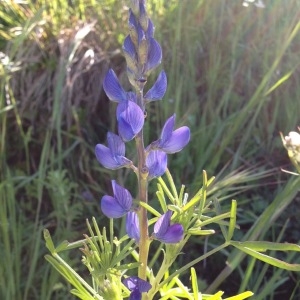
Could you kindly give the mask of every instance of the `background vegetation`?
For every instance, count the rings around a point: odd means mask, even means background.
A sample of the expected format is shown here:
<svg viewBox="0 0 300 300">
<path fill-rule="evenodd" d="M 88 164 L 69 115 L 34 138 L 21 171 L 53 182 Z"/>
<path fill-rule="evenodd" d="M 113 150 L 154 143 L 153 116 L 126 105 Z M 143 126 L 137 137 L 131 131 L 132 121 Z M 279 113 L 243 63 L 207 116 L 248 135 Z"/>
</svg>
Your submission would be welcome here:
<svg viewBox="0 0 300 300">
<path fill-rule="evenodd" d="M 95 215 L 101 224 L 106 224 L 98 206 L 99 197 L 110 190 L 109 171 L 101 168 L 94 157 L 93 150 L 96 143 L 104 143 L 107 130 L 114 130 L 114 107 L 109 103 L 102 89 L 102 81 L 109 67 L 114 68 L 121 80 L 126 83 L 125 64 L 120 48 L 127 31 L 127 0 L 19 1 L 5 0 L 0 2 L 0 256 L 0 299 L 71 299 L 68 287 L 60 276 L 44 259 L 46 251 L 42 235 L 43 228 L 49 228 L 58 244 L 65 239 L 72 241 L 81 238 L 86 231 L 85 219 Z M 221 209 L 227 206 L 234 196 L 238 201 L 240 230 L 238 238 L 259 239 L 300 243 L 299 178 L 282 172 L 281 168 L 292 169 L 281 143 L 279 132 L 287 133 L 299 126 L 300 100 L 300 20 L 300 2 L 296 0 L 265 1 L 264 9 L 251 3 L 246 7 L 241 0 L 188 0 L 178 1 L 148 0 L 151 17 L 156 27 L 155 37 L 162 44 L 164 56 L 163 66 L 168 76 L 168 89 L 164 100 L 149 107 L 149 120 L 147 129 L 150 139 L 158 134 L 165 119 L 175 111 L 178 125 L 185 124 L 191 127 L 192 141 L 184 151 L 171 159 L 170 169 L 178 183 L 185 183 L 190 193 L 200 186 L 203 168 L 211 176 L 216 174 L 217 180 L 210 194 L 221 201 Z M 196 268 L 204 290 L 212 291 L 219 286 L 229 295 L 247 288 L 256 293 L 255 299 L 298 299 L 300 295 L 300 278 L 298 274 L 277 270 L 233 251 L 219 254 Z M 188 252 L 191 258 L 216 245 L 219 241 L 217 236 L 208 240 L 196 239 Z M 134 190 L 134 180 L 125 172 L 119 172 L 118 182 L 126 181 Z M 71 263 L 77 262 L 81 253 L 75 252 L 69 256 Z M 299 263 L 299 258 L 291 255 L 285 259 Z"/>
</svg>

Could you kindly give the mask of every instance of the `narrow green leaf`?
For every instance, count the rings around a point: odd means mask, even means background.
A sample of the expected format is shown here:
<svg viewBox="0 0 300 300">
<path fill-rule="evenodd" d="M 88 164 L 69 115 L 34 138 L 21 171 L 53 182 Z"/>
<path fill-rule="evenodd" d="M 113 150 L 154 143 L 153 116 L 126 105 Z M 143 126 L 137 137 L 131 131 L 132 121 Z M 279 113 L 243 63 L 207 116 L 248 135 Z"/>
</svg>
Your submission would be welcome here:
<svg viewBox="0 0 300 300">
<path fill-rule="evenodd" d="M 115 267 L 116 270 L 124 270 L 137 268 L 141 265 L 140 264 L 139 262 L 134 262 L 136 263 L 131 263 L 125 264 Z"/>
<path fill-rule="evenodd" d="M 175 200 L 174 197 L 164 181 L 160 176 L 158 179 L 158 180 L 162 188 L 167 195 L 171 202 L 174 204 Z"/>
<path fill-rule="evenodd" d="M 156 194 L 160 203 L 162 209 L 165 213 L 167 210 L 167 206 L 163 191 L 157 191 Z"/>
<path fill-rule="evenodd" d="M 57 246 L 55 250 L 58 254 L 59 252 L 67 250 L 70 243 L 66 240 L 64 241 Z"/>
<path fill-rule="evenodd" d="M 181 210 L 180 207 L 179 207 L 176 205 L 169 205 L 167 206 L 169 211 L 170 210 L 171 210 L 179 214 L 181 214 Z"/>
<path fill-rule="evenodd" d="M 192 228 L 188 230 L 187 233 L 193 235 L 210 235 L 215 233 L 215 231 L 213 230 L 202 230 L 198 228 Z"/>
<path fill-rule="evenodd" d="M 217 198 L 214 198 L 213 201 L 217 216 L 221 215 L 221 208 L 219 202 Z M 227 229 L 223 224 L 219 223 L 220 228 L 225 240 L 226 240 L 226 239 L 228 235 Z"/>
<path fill-rule="evenodd" d="M 237 205 L 237 201 L 236 200 L 232 200 L 230 215 L 230 219 L 228 231 L 227 236 L 227 241 L 230 241 L 233 235 L 236 224 Z"/>
<path fill-rule="evenodd" d="M 217 293 L 208 298 L 205 299 L 210 300 L 220 300 L 222 295 L 225 293 L 222 291 L 218 291 Z"/>
<path fill-rule="evenodd" d="M 285 251 L 295 251 L 300 252 L 300 246 L 296 244 L 286 243 L 281 243 L 262 241 L 255 241 L 237 242 L 233 242 L 232 240 L 233 244 L 238 244 L 238 246 L 246 247 L 259 252 L 264 252 L 268 250 Z"/>
<path fill-rule="evenodd" d="M 237 243 L 234 243 L 230 242 L 230 244 L 247 254 L 252 256 L 260 260 L 276 267 L 281 268 L 286 270 L 299 272 L 300 270 L 300 264 L 290 264 L 283 261 L 269 256 L 253 250 L 249 248 L 241 246 Z"/>
<path fill-rule="evenodd" d="M 198 288 L 197 275 L 195 270 L 192 266 L 191 271 L 191 276 L 192 288 L 193 292 L 194 300 L 199 300 L 199 292 Z"/>
<path fill-rule="evenodd" d="M 162 216 L 161 215 L 160 213 L 148 204 L 144 202 L 140 201 L 139 204 L 143 207 L 145 208 L 155 216 L 158 217 Z"/>
<path fill-rule="evenodd" d="M 199 203 L 199 215 L 201 216 L 206 202 L 207 188 L 207 174 L 205 170 L 203 170 L 203 181 L 202 196 Z"/>
<path fill-rule="evenodd" d="M 165 173 L 168 179 L 173 195 L 175 199 L 174 198 L 175 202 L 175 205 L 178 204 L 178 195 L 176 187 L 172 176 L 168 168 L 167 168 Z"/>
<path fill-rule="evenodd" d="M 183 206 L 184 204 L 183 205 L 184 195 L 185 185 L 182 185 L 180 190 L 179 197 L 179 206 Z"/>
<path fill-rule="evenodd" d="M 183 212 L 188 210 L 190 208 L 196 205 L 199 200 L 203 197 L 203 193 L 204 189 L 203 187 L 198 190 L 198 191 L 192 198 L 183 208 Z M 210 185 L 213 181 L 215 178 L 214 176 L 207 181 L 206 188 L 210 186 Z"/>
<path fill-rule="evenodd" d="M 228 212 L 226 213 L 220 214 L 216 216 L 211 218 L 207 218 L 206 220 L 202 221 L 201 221 L 200 225 L 201 227 L 205 226 L 209 224 L 215 223 L 220 224 L 225 224 L 221 222 L 220 221 L 226 218 L 229 218 L 230 216 L 230 212 Z"/>
<path fill-rule="evenodd" d="M 289 72 L 278 80 L 265 94 L 264 96 L 266 96 L 276 89 L 278 87 L 287 80 L 288 80 L 290 76 L 294 73 L 294 70 L 293 70 Z"/>
<path fill-rule="evenodd" d="M 238 295 L 234 296 L 224 299 L 225 300 L 242 300 L 250 297 L 254 295 L 254 293 L 250 291 L 245 291 L 247 292 L 244 292 Z"/>
<path fill-rule="evenodd" d="M 44 238 L 46 242 L 46 246 L 47 248 L 52 254 L 55 253 L 55 247 L 51 237 L 50 232 L 46 229 L 45 228 L 43 232 L 44 234 Z"/>
</svg>

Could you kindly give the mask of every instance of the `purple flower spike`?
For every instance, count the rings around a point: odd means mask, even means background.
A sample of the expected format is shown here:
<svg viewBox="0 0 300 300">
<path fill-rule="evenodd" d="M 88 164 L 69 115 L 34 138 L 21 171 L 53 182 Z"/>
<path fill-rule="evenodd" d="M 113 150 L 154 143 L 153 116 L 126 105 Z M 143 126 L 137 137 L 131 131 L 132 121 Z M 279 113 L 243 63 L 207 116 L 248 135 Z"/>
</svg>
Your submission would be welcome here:
<svg viewBox="0 0 300 300">
<path fill-rule="evenodd" d="M 151 285 L 151 284 L 144 280 L 143 280 L 136 276 L 132 276 L 123 280 L 124 285 L 128 288 L 131 292 L 129 300 L 139 300 L 143 297 L 142 296 L 141 294 L 144 292 L 148 292 L 152 286 Z"/>
<path fill-rule="evenodd" d="M 167 120 L 162 130 L 161 136 L 159 140 L 153 144 L 155 148 L 159 149 L 169 154 L 175 153 L 181 151 L 188 143 L 190 139 L 190 129 L 186 126 L 181 127 L 173 131 L 175 123 L 175 114 Z"/>
<path fill-rule="evenodd" d="M 140 238 L 139 223 L 139 221 L 137 213 L 133 212 L 128 212 L 126 219 L 126 231 L 129 237 L 133 239 L 138 243 Z"/>
<path fill-rule="evenodd" d="M 125 145 L 123 141 L 118 135 L 109 132 L 108 131 L 107 136 L 108 147 L 105 146 L 101 144 L 97 144 L 95 148 L 95 152 L 97 160 L 106 168 L 114 170 L 120 168 L 124 167 L 128 167 L 132 165 L 132 161 L 131 161 L 125 157 Z"/>
<path fill-rule="evenodd" d="M 165 172 L 167 167 L 167 156 L 165 152 L 157 150 L 153 150 L 151 151 L 150 151 L 146 159 L 146 167 L 147 165 L 149 172 L 149 176 L 148 174 L 149 179 L 162 176 Z"/>
<path fill-rule="evenodd" d="M 126 93 L 120 84 L 120 83 L 115 73 L 111 68 L 106 75 L 103 82 L 103 87 L 106 94 L 110 100 L 116 102 L 120 102 L 126 100 Z"/>
<path fill-rule="evenodd" d="M 132 197 L 129 191 L 121 186 L 117 184 L 115 180 L 112 180 L 112 185 L 114 197 L 113 197 L 106 195 L 102 197 L 101 202 L 101 209 L 102 211 L 107 217 L 112 218 L 117 218 L 121 217 L 127 213 L 131 209 L 132 205 Z"/>
<path fill-rule="evenodd" d="M 146 93 L 144 97 L 145 101 L 149 102 L 153 101 L 160 100 L 162 99 L 166 91 L 167 87 L 167 80 L 166 73 L 163 71 L 161 71 L 156 81 L 150 90 Z"/>
<path fill-rule="evenodd" d="M 120 103 L 119 104 L 116 112 L 118 123 L 118 130 L 120 135 L 125 142 L 132 140 L 140 131 L 142 128 L 144 124 L 144 114 L 142 110 L 137 104 L 132 101 L 124 101 Z"/>
<path fill-rule="evenodd" d="M 183 227 L 182 225 L 178 223 L 171 225 L 170 224 L 171 217 L 173 212 L 169 210 L 164 214 L 160 217 L 154 226 L 154 234 L 155 238 L 165 243 L 177 243 L 181 240 L 182 240 L 184 232 Z"/>
</svg>

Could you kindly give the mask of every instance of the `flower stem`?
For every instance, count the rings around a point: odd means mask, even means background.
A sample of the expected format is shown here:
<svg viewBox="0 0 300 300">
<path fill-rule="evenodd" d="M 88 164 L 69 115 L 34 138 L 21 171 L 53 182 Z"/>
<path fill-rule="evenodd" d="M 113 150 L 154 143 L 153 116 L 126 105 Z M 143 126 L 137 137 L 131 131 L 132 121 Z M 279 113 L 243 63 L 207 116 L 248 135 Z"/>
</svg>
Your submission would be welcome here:
<svg viewBox="0 0 300 300">
<path fill-rule="evenodd" d="M 149 248 L 150 242 L 148 234 L 148 228 L 147 211 L 144 207 L 140 206 L 139 211 L 139 224 L 140 230 L 139 253 L 139 260 L 140 264 L 139 268 L 138 273 L 139 278 L 146 280 L 146 275 L 148 260 Z M 147 181 L 148 174 L 148 170 L 146 166 L 146 156 L 144 146 L 143 134 L 143 130 L 136 136 L 136 145 L 138 157 L 138 196 L 140 201 L 146 203 L 148 202 L 148 179 Z"/>
</svg>

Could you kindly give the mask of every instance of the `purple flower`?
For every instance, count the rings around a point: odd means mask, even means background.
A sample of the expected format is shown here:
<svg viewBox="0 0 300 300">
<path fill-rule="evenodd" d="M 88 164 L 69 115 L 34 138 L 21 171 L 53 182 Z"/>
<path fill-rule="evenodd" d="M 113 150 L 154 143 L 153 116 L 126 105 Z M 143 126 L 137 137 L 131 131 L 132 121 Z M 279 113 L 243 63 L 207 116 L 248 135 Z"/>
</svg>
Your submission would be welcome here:
<svg viewBox="0 0 300 300">
<path fill-rule="evenodd" d="M 158 100 L 162 99 L 166 91 L 167 87 L 167 80 L 166 73 L 163 71 L 161 71 L 156 81 L 150 90 L 145 94 L 144 98 L 146 102 L 149 102 Z"/>
<path fill-rule="evenodd" d="M 121 217 L 127 213 L 131 209 L 132 205 L 132 197 L 129 191 L 121 186 L 117 184 L 115 180 L 112 180 L 112 185 L 114 197 L 107 195 L 103 196 L 101 200 L 101 209 L 102 211 L 107 217 L 112 218 L 117 218 Z"/>
<path fill-rule="evenodd" d="M 182 225 L 178 223 L 171 225 L 170 222 L 172 214 L 172 211 L 169 210 L 164 214 L 160 217 L 154 226 L 154 231 L 153 236 L 160 241 L 164 243 L 176 243 L 180 241 L 183 237 L 184 231 Z M 126 222 L 126 231 L 129 237 L 133 239 L 138 243 L 140 238 L 139 220 L 137 213 L 131 211 L 127 213 Z"/>
<path fill-rule="evenodd" d="M 132 276 L 123 280 L 124 285 L 128 288 L 131 292 L 129 299 L 130 300 L 140 300 L 142 297 L 142 293 L 144 292 L 148 292 L 152 286 L 151 285 L 151 284 L 144 280 L 143 280 L 136 276 Z"/>
<path fill-rule="evenodd" d="M 106 94 L 110 100 L 116 102 L 120 102 L 126 100 L 126 93 L 120 84 L 120 83 L 115 73 L 111 68 L 106 75 L 103 82 L 103 87 Z"/>
<path fill-rule="evenodd" d="M 146 34 L 148 38 L 153 37 L 154 33 L 154 26 L 152 21 L 151 20 L 150 18 L 148 21 L 148 26 Z"/>
<path fill-rule="evenodd" d="M 154 234 L 155 238 L 165 243 L 177 243 L 181 240 L 182 240 L 184 232 L 183 227 L 182 225 L 178 223 L 171 225 L 170 224 L 171 217 L 173 212 L 169 210 L 164 214 L 160 217 L 154 226 Z"/>
<path fill-rule="evenodd" d="M 126 219 L 126 231 L 129 237 L 133 239 L 138 243 L 140 238 L 139 221 L 137 213 L 133 212 L 128 212 Z"/>
<path fill-rule="evenodd" d="M 122 139 L 117 135 L 110 132 L 108 132 L 107 135 L 107 139 L 108 147 L 105 146 L 101 144 L 97 144 L 95 148 L 95 154 L 97 159 L 105 168 L 112 169 L 112 170 L 124 167 L 128 167 L 132 165 L 132 161 L 131 161 L 125 157 L 125 145 Z"/>
<path fill-rule="evenodd" d="M 161 134 L 160 139 L 154 142 L 150 145 L 151 149 L 159 149 L 169 154 L 175 153 L 180 151 L 186 146 L 190 139 L 190 129 L 186 126 L 181 127 L 175 130 L 173 130 L 175 125 L 175 114 L 169 118 L 166 122 L 162 130 Z"/>
<path fill-rule="evenodd" d="M 150 38 L 148 42 L 148 55 L 146 64 L 145 68 L 145 72 L 148 74 L 160 64 L 162 59 L 162 52 L 160 44 L 153 38 Z"/>
<path fill-rule="evenodd" d="M 135 102 L 126 100 L 118 104 L 116 113 L 117 117 L 118 125 L 118 129 L 119 133 L 123 140 L 127 142 L 131 140 L 139 133 L 142 128 L 144 124 L 144 114 L 142 110 Z M 131 97 L 131 94 L 128 94 L 128 97 Z"/>
<path fill-rule="evenodd" d="M 127 64 L 127 69 L 128 67 L 131 71 L 132 72 L 136 73 L 138 72 L 137 59 L 137 55 L 134 43 L 133 43 L 131 38 L 129 34 L 125 39 L 124 42 L 123 47 L 123 51 Z"/>
<path fill-rule="evenodd" d="M 165 152 L 157 150 L 151 150 L 148 155 L 146 159 L 146 166 L 148 167 L 149 173 L 148 178 L 150 179 L 161 176 L 164 174 L 167 168 L 167 156 Z"/>
</svg>

